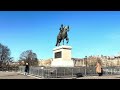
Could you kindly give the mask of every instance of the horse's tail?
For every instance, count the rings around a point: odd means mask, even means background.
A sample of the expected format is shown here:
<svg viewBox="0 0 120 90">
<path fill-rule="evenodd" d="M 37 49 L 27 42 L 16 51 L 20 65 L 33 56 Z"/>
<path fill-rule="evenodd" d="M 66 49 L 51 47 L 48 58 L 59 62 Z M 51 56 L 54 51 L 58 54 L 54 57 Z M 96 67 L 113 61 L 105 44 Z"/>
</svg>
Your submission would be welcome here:
<svg viewBox="0 0 120 90">
<path fill-rule="evenodd" d="M 58 41 L 57 41 L 55 46 L 59 45 L 58 44 Z"/>
<path fill-rule="evenodd" d="M 55 46 L 57 46 L 59 42 L 59 34 L 57 37 L 57 41 Z"/>
<path fill-rule="evenodd" d="M 58 44 L 58 39 L 57 41 L 55 46 L 59 45 Z"/>
</svg>

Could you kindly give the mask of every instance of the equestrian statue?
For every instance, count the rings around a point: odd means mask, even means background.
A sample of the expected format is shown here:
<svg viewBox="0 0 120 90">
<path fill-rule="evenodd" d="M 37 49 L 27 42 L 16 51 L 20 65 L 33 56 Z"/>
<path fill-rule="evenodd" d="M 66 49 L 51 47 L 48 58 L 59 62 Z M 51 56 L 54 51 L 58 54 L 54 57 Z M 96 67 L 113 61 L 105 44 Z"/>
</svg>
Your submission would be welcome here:
<svg viewBox="0 0 120 90">
<path fill-rule="evenodd" d="M 62 23 L 61 26 L 59 30 L 60 30 L 59 34 L 57 36 L 57 41 L 55 46 L 60 46 L 61 41 L 63 40 L 63 46 L 64 44 L 64 40 L 65 38 L 67 42 L 66 42 L 68 45 L 69 40 L 67 32 L 69 31 L 69 26 L 64 26 L 64 28 Z"/>
</svg>

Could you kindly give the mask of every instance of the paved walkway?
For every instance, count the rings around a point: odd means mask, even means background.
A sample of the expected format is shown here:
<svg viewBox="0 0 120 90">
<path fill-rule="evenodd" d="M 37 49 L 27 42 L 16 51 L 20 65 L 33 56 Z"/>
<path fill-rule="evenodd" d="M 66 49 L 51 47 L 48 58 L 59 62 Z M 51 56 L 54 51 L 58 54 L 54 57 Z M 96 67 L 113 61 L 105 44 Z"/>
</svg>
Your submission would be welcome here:
<svg viewBox="0 0 120 90">
<path fill-rule="evenodd" d="M 86 76 L 78 78 L 79 79 L 120 79 L 120 75 L 107 75 L 103 76 Z"/>
<path fill-rule="evenodd" d="M 15 72 L 4 72 L 0 71 L 0 79 L 37 79 L 34 77 L 30 76 L 26 76 L 22 74 Z"/>
<path fill-rule="evenodd" d="M 28 75 L 28 76 L 26 76 L 22 74 L 17 72 L 2 72 L 2 71 L 0 71 L 0 79 L 42 79 L 42 78 L 35 77 L 36 76 Z M 104 75 L 103 76 L 84 76 L 84 77 L 79 77 L 79 78 L 45 78 L 45 79 L 120 79 L 120 75 L 107 75 L 107 76 L 104 76 Z M 43 78 L 44 79 L 44 78 Z"/>
<path fill-rule="evenodd" d="M 120 75 L 106 75 L 104 76 L 87 76 L 76 78 L 77 77 L 69 78 L 62 78 L 63 79 L 120 79 Z M 51 79 L 56 79 L 56 78 L 50 78 Z M 58 79 L 62 79 L 61 78 L 57 78 Z"/>
</svg>

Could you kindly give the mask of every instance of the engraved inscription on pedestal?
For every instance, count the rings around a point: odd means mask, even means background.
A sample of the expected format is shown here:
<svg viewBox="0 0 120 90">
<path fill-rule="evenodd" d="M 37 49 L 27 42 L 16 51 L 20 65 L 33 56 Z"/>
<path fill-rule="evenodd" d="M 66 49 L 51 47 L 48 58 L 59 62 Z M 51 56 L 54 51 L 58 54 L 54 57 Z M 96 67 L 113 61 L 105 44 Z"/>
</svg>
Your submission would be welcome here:
<svg viewBox="0 0 120 90">
<path fill-rule="evenodd" d="M 62 56 L 62 52 L 60 51 L 61 52 L 56 52 L 55 54 L 55 58 L 61 58 Z"/>
</svg>

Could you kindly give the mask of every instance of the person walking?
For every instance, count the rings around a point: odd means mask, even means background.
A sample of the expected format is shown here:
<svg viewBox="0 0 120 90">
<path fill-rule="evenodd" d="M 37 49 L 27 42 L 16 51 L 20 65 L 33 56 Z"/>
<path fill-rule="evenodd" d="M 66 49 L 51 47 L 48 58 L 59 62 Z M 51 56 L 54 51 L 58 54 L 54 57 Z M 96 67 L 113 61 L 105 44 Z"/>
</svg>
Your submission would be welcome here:
<svg viewBox="0 0 120 90">
<path fill-rule="evenodd" d="M 28 75 L 29 73 L 29 65 L 30 64 L 26 63 L 25 68 L 25 75 Z"/>
<path fill-rule="evenodd" d="M 102 68 L 99 62 L 98 61 L 95 67 L 96 67 L 96 73 L 100 76 L 102 76 Z"/>
</svg>

